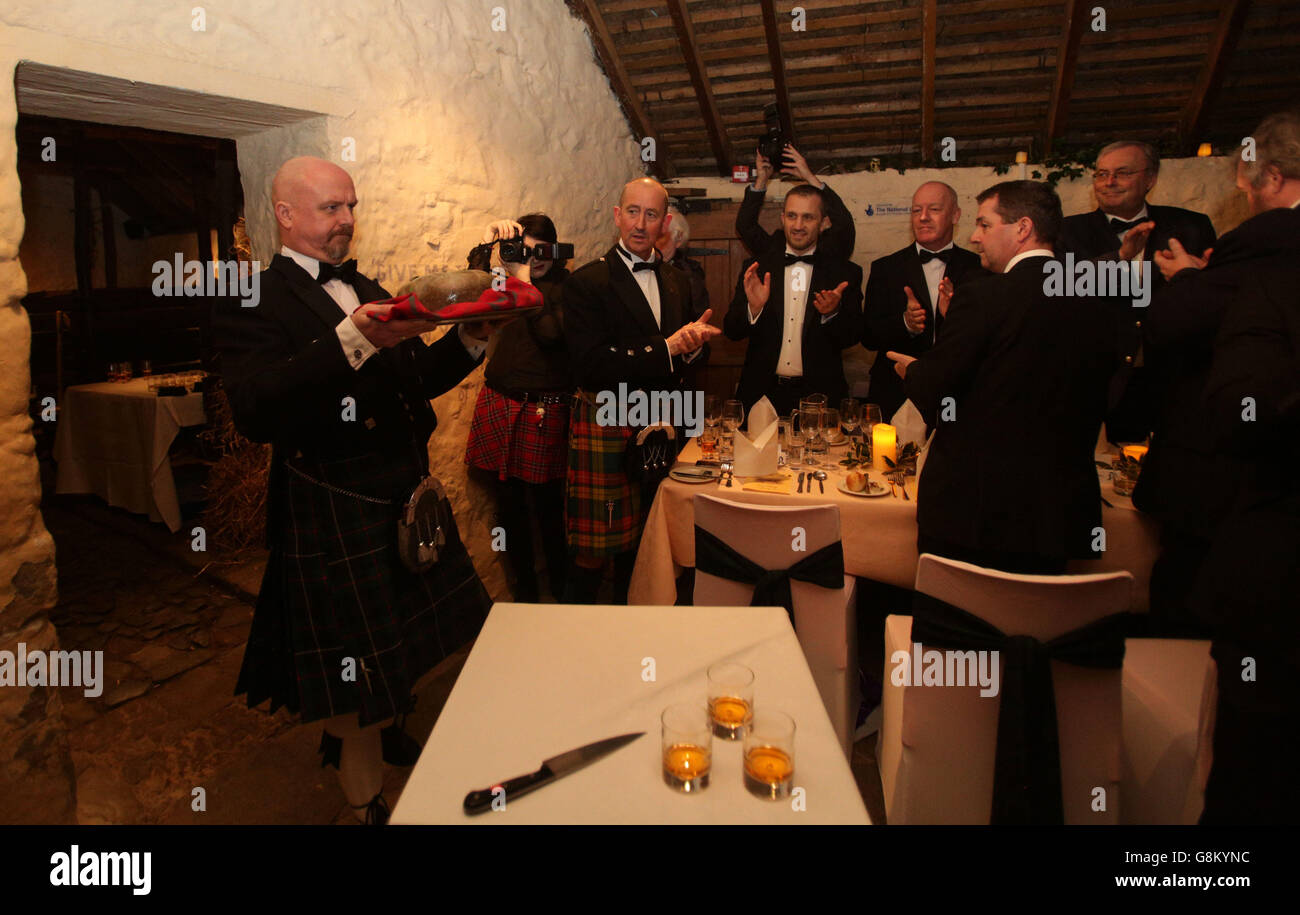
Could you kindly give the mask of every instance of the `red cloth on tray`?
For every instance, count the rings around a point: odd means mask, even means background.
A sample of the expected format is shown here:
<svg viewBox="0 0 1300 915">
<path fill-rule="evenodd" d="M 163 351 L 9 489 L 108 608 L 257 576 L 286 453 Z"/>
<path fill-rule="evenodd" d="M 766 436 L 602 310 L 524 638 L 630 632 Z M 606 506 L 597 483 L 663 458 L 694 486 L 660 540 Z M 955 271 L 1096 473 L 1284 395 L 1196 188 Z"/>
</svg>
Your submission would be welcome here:
<svg viewBox="0 0 1300 915">
<path fill-rule="evenodd" d="M 541 307 L 543 295 L 533 286 L 508 276 L 505 291 L 488 288 L 474 302 L 459 302 L 450 304 L 436 311 L 429 310 L 414 293 L 405 293 L 399 296 L 366 304 L 371 305 L 389 305 L 394 306 L 385 314 L 366 312 L 369 316 L 382 322 L 393 320 L 423 320 L 446 321 L 471 317 L 489 318 L 513 311 Z"/>
</svg>

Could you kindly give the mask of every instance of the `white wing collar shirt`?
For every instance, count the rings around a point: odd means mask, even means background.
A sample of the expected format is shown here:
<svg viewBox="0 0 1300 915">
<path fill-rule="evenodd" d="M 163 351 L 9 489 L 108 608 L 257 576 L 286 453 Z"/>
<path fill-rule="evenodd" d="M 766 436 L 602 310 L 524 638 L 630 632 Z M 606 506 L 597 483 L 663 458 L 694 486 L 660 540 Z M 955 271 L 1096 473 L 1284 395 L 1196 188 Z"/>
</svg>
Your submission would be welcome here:
<svg viewBox="0 0 1300 915">
<path fill-rule="evenodd" d="M 349 317 L 362 303 L 351 285 L 336 277 L 323 284 L 322 288 L 338 305 L 344 316 L 335 329 L 344 353 L 353 369 L 358 369 L 379 350 L 361 332 Z M 280 253 L 294 261 L 314 279 L 320 275 L 320 260 L 282 245 Z M 462 325 L 457 328 L 460 341 L 473 359 L 477 360 L 486 348 L 486 343 L 469 338 Z"/>
<path fill-rule="evenodd" d="M 802 334 L 812 279 L 813 265 L 797 261 L 785 265 L 783 278 L 784 294 L 784 329 L 780 351 L 778 356 L 776 374 L 782 377 L 802 377 Z M 794 251 L 787 243 L 785 255 L 812 258 L 816 251 L 816 245 L 802 253 Z M 750 314 L 749 318 L 751 325 L 757 322 L 764 309 L 760 309 L 759 314 Z M 821 316 L 821 323 L 825 324 L 835 316 L 837 312 Z"/>
<path fill-rule="evenodd" d="M 642 258 L 626 249 L 620 241 L 617 245 L 619 253 L 629 265 L 634 280 L 642 292 L 653 314 L 656 323 L 663 331 L 659 285 L 656 270 L 639 270 L 634 269 L 637 264 L 658 262 L 663 263 L 656 250 L 652 249 L 652 258 Z M 688 363 L 694 360 L 702 352 L 702 347 L 682 355 L 683 361 Z M 671 372 L 673 358 L 670 353 L 669 358 Z"/>
</svg>

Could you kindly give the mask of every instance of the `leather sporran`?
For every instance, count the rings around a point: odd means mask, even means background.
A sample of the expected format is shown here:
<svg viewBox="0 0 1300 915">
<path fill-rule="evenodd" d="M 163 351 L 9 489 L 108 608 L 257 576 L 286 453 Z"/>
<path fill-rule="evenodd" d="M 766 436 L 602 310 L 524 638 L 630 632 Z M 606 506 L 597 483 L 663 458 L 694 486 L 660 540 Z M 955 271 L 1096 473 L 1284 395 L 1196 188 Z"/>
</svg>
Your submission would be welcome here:
<svg viewBox="0 0 1300 915">
<path fill-rule="evenodd" d="M 655 486 L 666 477 L 675 462 L 678 451 L 678 441 L 677 430 L 667 422 L 643 427 L 627 441 L 624 464 L 628 479 L 646 486 Z"/>
<path fill-rule="evenodd" d="M 440 482 L 435 477 L 424 477 L 412 492 L 406 502 L 398 522 L 397 540 L 399 556 L 406 567 L 416 574 L 425 572 L 438 562 L 440 554 L 447 544 L 447 535 L 452 523 L 450 506 Z"/>
</svg>

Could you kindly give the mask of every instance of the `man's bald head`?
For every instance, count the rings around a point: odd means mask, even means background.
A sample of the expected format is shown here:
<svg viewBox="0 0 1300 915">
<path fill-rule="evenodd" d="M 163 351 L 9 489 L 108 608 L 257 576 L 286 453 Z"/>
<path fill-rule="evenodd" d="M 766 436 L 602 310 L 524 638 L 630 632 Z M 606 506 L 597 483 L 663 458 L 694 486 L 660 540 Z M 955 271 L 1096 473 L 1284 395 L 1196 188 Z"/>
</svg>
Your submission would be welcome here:
<svg viewBox="0 0 1300 915">
<path fill-rule="evenodd" d="M 960 216 L 957 194 L 952 187 L 943 182 L 931 181 L 922 184 L 913 195 L 911 211 L 911 222 L 916 241 L 929 250 L 939 250 L 952 242 L 955 226 Z"/>
<path fill-rule="evenodd" d="M 344 169 L 326 160 L 314 157 L 300 156 L 288 160 L 278 170 L 272 182 L 271 195 L 282 244 L 300 253 L 335 264 L 341 262 L 348 252 L 354 229 L 353 213 L 357 200 L 352 179 Z"/>
<path fill-rule="evenodd" d="M 654 249 L 654 244 L 662 232 L 663 220 L 667 210 L 668 198 L 666 189 L 656 180 L 649 178 L 640 178 L 629 182 L 624 187 L 618 204 L 614 209 L 615 224 L 619 231 L 621 241 L 626 249 L 639 257 L 649 259 Z"/>
</svg>

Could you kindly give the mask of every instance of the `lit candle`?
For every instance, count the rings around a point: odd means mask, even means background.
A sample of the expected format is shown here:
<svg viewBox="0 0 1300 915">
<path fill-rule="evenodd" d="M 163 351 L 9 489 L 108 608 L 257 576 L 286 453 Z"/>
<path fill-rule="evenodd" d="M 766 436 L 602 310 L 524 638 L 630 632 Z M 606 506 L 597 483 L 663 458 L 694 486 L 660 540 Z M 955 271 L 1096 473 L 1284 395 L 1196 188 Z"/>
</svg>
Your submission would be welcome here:
<svg viewBox="0 0 1300 915">
<path fill-rule="evenodd" d="M 1143 460 L 1148 451 L 1148 446 L 1141 444 L 1124 445 L 1122 451 L 1124 457 L 1140 462 Z"/>
<path fill-rule="evenodd" d="M 873 459 L 873 469 L 880 471 L 886 471 L 892 469 L 883 461 L 886 456 L 892 461 L 896 461 L 896 430 L 894 426 L 883 423 L 878 423 L 872 427 Z"/>
<path fill-rule="evenodd" d="M 1213 155 L 1211 143 L 1201 143 L 1198 148 L 1197 155 L 1199 157 L 1208 157 Z"/>
<path fill-rule="evenodd" d="M 1017 151 L 1015 160 L 1019 167 L 1019 176 L 1021 180 L 1027 179 L 1027 169 L 1028 155 L 1026 151 Z"/>
</svg>

